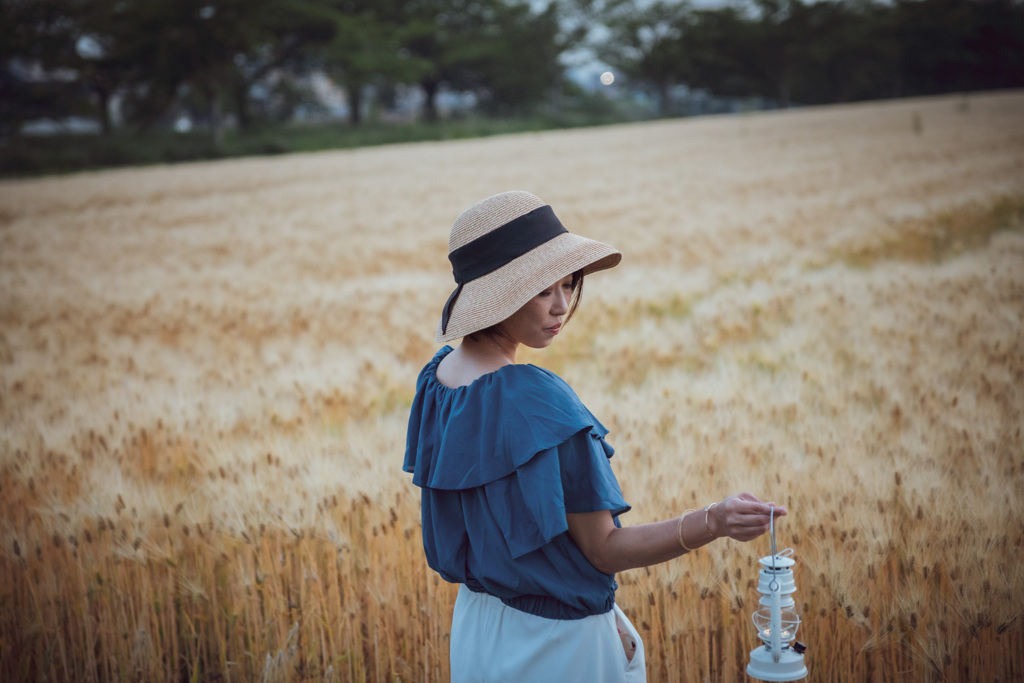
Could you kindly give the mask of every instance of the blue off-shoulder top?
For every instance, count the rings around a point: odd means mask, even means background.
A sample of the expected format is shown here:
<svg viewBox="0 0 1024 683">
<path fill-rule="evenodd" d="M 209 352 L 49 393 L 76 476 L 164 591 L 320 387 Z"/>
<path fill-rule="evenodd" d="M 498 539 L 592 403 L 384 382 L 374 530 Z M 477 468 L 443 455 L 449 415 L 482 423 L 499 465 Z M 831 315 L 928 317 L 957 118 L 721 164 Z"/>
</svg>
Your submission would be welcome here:
<svg viewBox="0 0 1024 683">
<path fill-rule="evenodd" d="M 568 533 L 566 514 L 609 510 L 619 527 L 618 515 L 629 510 L 609 462 L 614 452 L 604 439 L 608 431 L 586 408 L 570 387 L 554 373 L 532 365 L 508 365 L 458 389 L 445 386 L 435 378 L 438 364 L 453 348 L 445 345 L 420 372 L 408 427 L 404 471 L 413 473 L 413 483 L 421 488 L 423 542 L 428 565 L 449 582 L 465 584 L 471 590 L 492 594 L 511 607 L 550 619 L 578 619 L 612 610 L 617 585 L 613 575 L 602 573 L 590 564 Z"/>
</svg>

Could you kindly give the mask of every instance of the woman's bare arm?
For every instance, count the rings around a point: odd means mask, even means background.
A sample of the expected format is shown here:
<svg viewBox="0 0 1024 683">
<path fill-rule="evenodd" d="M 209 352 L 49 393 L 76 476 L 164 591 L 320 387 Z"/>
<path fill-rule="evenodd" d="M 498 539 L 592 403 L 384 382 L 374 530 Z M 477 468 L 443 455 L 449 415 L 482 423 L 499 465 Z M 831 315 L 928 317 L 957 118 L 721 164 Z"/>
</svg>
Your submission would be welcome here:
<svg viewBox="0 0 1024 683">
<path fill-rule="evenodd" d="M 694 550 L 718 538 L 727 537 L 742 541 L 749 541 L 767 532 L 769 527 L 769 516 L 772 504 L 763 502 L 749 492 L 728 497 L 707 512 L 703 509 L 685 515 L 680 526 L 679 518 L 629 527 L 616 528 L 609 511 L 566 515 L 570 535 L 590 562 L 602 572 L 611 574 L 628 569 L 658 564 L 686 553 L 680 542 L 680 534 L 687 549 Z M 775 507 L 775 517 L 787 515 L 785 508 Z"/>
</svg>

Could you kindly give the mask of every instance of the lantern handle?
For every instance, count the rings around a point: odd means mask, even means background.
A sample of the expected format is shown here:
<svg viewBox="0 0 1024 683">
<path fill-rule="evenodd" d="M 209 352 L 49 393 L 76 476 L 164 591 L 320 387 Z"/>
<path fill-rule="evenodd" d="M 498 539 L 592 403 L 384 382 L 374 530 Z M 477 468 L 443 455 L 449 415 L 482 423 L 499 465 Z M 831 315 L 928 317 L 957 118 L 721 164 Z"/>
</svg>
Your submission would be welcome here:
<svg viewBox="0 0 1024 683">
<path fill-rule="evenodd" d="M 772 565 L 772 569 L 775 570 L 776 542 L 774 523 L 774 508 L 773 504 L 770 508 L 770 525 L 771 547 Z"/>
</svg>

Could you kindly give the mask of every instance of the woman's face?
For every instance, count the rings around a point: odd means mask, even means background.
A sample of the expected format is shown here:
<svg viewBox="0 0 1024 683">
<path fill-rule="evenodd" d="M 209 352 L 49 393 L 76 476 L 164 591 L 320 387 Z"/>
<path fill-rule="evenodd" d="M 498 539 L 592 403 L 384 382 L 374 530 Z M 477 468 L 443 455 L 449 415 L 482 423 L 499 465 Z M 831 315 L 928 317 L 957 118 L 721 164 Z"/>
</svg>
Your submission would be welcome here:
<svg viewBox="0 0 1024 683">
<path fill-rule="evenodd" d="M 573 277 L 570 275 L 555 283 L 538 294 L 515 313 L 499 325 L 501 333 L 508 338 L 532 348 L 544 348 L 551 343 L 560 330 L 565 315 L 569 310 L 573 292 Z"/>
</svg>

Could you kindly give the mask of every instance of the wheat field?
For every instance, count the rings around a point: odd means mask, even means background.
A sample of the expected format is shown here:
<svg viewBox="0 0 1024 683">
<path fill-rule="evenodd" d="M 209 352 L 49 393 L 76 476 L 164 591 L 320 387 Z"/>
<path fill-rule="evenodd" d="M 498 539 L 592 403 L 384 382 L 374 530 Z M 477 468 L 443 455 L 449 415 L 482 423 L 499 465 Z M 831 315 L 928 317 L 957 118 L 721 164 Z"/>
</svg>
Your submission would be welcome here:
<svg viewBox="0 0 1024 683">
<path fill-rule="evenodd" d="M 1007 92 L 614 126 L 473 140 L 115 171 L 0 183 L 0 681 L 445 681 L 454 590 L 427 569 L 420 544 L 418 493 L 401 471 L 407 414 L 417 372 L 434 352 L 433 329 L 452 284 L 446 257 L 448 228 L 463 207 L 508 188 L 531 190 L 552 204 L 569 230 L 614 244 L 625 254 L 620 268 L 587 279 L 582 309 L 551 348 L 519 357 L 559 372 L 606 425 L 631 524 L 663 519 L 745 489 L 789 507 L 778 538 L 796 557 L 797 604 L 811 677 L 815 681 L 1007 681 L 1024 679 L 1024 99 L 1024 92 Z M 618 600 L 645 638 L 650 681 L 740 681 L 755 638 L 756 560 L 769 552 L 763 538 L 749 545 L 723 540 L 675 562 L 620 574 Z"/>
</svg>

